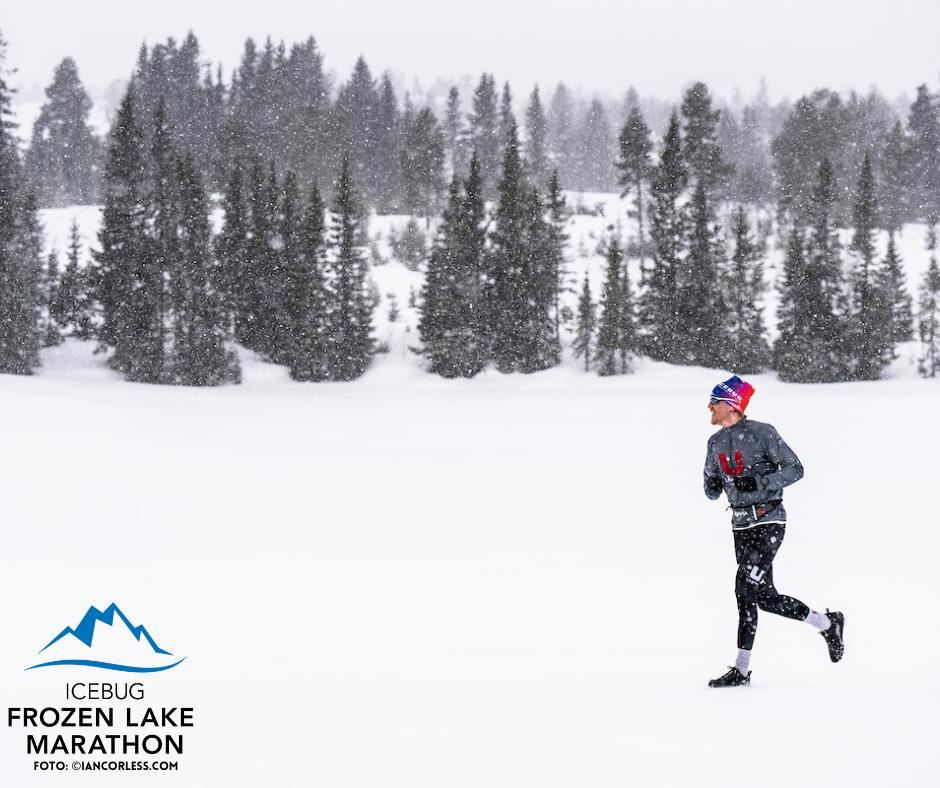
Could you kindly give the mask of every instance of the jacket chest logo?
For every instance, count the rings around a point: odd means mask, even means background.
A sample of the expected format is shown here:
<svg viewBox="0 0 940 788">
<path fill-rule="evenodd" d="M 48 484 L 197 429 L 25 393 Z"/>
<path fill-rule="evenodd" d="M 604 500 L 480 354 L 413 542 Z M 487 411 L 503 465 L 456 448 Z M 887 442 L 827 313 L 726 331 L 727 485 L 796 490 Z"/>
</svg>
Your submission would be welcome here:
<svg viewBox="0 0 940 788">
<path fill-rule="evenodd" d="M 722 470 L 725 475 L 734 477 L 743 475 L 745 468 L 742 450 L 736 450 L 734 454 L 734 468 L 730 464 L 727 455 L 723 452 L 719 454 L 719 462 Z"/>
</svg>

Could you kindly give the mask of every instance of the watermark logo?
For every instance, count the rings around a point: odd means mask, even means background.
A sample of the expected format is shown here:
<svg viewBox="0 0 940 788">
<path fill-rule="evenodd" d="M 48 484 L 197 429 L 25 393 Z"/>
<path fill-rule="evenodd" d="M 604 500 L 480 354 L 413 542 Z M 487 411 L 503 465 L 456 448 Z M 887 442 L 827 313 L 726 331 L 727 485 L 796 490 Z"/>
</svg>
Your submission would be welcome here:
<svg viewBox="0 0 940 788">
<path fill-rule="evenodd" d="M 30 666 L 26 670 L 59 666 L 81 666 L 132 673 L 153 673 L 168 670 L 180 664 L 186 657 L 178 659 L 170 652 L 160 647 L 143 624 L 135 626 L 118 606 L 113 603 L 102 611 L 92 605 L 75 628 L 67 626 L 48 643 L 39 653 L 43 661 Z"/>
</svg>

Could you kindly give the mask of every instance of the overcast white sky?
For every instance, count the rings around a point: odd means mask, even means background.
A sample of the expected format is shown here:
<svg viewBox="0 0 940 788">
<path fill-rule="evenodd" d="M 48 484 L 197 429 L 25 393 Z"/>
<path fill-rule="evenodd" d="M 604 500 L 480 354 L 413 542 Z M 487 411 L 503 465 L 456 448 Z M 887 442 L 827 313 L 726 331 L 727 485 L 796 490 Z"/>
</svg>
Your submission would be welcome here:
<svg viewBox="0 0 940 788">
<path fill-rule="evenodd" d="M 191 28 L 199 37 L 205 59 L 224 64 L 227 77 L 238 61 L 245 37 L 284 39 L 289 43 L 314 34 L 330 68 L 344 80 L 357 56 L 363 53 L 375 74 L 390 68 L 409 83 L 417 79 L 427 87 L 439 77 L 456 80 L 489 71 L 513 84 L 516 95 L 527 93 L 536 82 L 546 91 L 559 81 L 616 98 L 632 83 L 642 94 L 674 99 L 691 80 L 704 79 L 717 95 L 730 97 L 736 88 L 750 96 L 765 77 L 773 99 L 796 96 L 820 86 L 865 90 L 875 84 L 891 99 L 925 81 L 936 89 L 940 62 L 940 3 L 935 0 L 778 0 L 772 3 L 759 0 L 533 0 L 524 3 L 507 0 L 329 0 L 258 0 L 253 3 L 186 0 L 90 0 L 84 1 L 4 0 L 0 28 L 9 45 L 7 66 L 20 70 L 13 82 L 27 95 L 48 84 L 54 67 L 66 54 L 75 57 L 85 84 L 96 94 L 131 72 L 140 44 L 182 37 Z"/>
</svg>

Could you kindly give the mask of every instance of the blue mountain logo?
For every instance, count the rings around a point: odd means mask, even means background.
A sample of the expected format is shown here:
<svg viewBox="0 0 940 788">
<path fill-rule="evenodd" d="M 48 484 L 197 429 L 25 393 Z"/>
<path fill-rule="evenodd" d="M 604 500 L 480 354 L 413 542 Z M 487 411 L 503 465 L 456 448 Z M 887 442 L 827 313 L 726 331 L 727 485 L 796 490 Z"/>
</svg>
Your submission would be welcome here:
<svg viewBox="0 0 940 788">
<path fill-rule="evenodd" d="M 135 673 L 147 673 L 164 671 L 179 665 L 185 658 L 176 660 L 172 653 L 161 648 L 143 625 L 135 626 L 117 605 L 112 603 L 103 612 L 92 605 L 75 628 L 66 627 L 38 652 L 48 660 L 31 666 L 25 670 L 56 666 L 81 666 Z"/>
</svg>

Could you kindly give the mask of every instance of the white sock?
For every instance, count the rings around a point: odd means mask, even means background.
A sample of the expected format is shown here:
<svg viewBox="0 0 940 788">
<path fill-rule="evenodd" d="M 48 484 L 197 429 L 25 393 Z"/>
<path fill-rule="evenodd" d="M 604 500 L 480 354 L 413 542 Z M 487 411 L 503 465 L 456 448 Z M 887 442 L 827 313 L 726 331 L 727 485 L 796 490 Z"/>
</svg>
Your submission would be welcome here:
<svg viewBox="0 0 940 788">
<path fill-rule="evenodd" d="M 738 649 L 737 657 L 735 661 L 735 666 L 743 675 L 747 675 L 749 668 L 749 666 L 751 651 L 746 649 Z"/>
<path fill-rule="evenodd" d="M 821 632 L 829 628 L 831 621 L 827 615 L 811 610 L 805 620 L 808 623 Z"/>
</svg>

